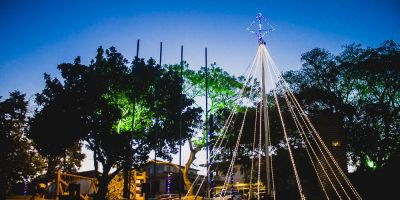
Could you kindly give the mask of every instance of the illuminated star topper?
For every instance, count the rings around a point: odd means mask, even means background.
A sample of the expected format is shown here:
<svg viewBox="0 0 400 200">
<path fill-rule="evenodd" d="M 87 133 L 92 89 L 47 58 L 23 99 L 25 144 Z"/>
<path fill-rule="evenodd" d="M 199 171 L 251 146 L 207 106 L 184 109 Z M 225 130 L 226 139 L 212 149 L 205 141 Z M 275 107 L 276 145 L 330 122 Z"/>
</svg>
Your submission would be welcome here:
<svg viewBox="0 0 400 200">
<path fill-rule="evenodd" d="M 254 33 L 257 37 L 259 43 L 265 43 L 263 39 L 264 36 L 268 33 L 274 30 L 275 30 L 273 26 L 267 22 L 266 18 L 260 13 L 257 13 L 255 22 L 254 20 L 247 29 L 249 32 Z M 258 23 L 258 28 L 257 26 Z"/>
</svg>

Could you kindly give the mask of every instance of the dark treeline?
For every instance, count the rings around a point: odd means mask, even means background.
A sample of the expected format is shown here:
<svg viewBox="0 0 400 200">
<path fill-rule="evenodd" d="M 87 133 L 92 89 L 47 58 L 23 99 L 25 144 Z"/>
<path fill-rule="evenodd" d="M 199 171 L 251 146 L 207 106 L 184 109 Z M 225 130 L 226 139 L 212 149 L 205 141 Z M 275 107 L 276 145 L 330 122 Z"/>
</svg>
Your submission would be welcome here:
<svg viewBox="0 0 400 200">
<path fill-rule="evenodd" d="M 84 142 L 94 153 L 94 168 L 98 171 L 100 162 L 103 170 L 98 174 L 99 186 L 98 199 L 106 198 L 108 184 L 115 175 L 132 167 L 141 168 L 148 159 L 148 153 L 158 145 L 157 155 L 164 159 L 171 159 L 172 154 L 177 153 L 179 142 L 179 113 L 182 113 L 182 141 L 192 141 L 196 130 L 202 126 L 201 109 L 193 99 L 201 94 L 181 94 L 180 78 L 175 66 L 158 66 L 151 57 L 147 62 L 137 57 L 129 63 L 114 47 L 105 50 L 100 47 L 89 65 L 82 64 L 78 56 L 73 63 L 62 63 L 58 67 L 63 80 L 56 79 L 45 73 L 45 88 L 35 96 L 35 111 L 29 116 L 27 112 L 28 103 L 24 94 L 17 92 L 11 92 L 9 97 L 0 101 L 0 199 L 13 192 L 12 188 L 25 180 L 48 180 L 52 178 L 56 170 L 76 172 L 85 156 L 80 150 Z M 347 45 L 339 55 L 334 55 L 324 49 L 316 48 L 302 55 L 303 66 L 298 70 L 284 73 L 284 77 L 290 84 L 295 95 L 310 116 L 321 116 L 327 112 L 339 122 L 347 157 L 357 169 L 350 177 L 365 199 L 374 199 L 385 194 L 389 196 L 396 192 L 391 180 L 396 180 L 400 178 L 397 170 L 400 166 L 400 46 L 393 41 L 386 41 L 378 48 L 364 48 L 360 45 Z M 218 132 L 225 120 L 224 106 L 230 107 L 231 100 L 218 100 L 218 93 L 229 94 L 230 89 L 237 89 L 242 78 L 229 78 L 233 83 L 227 86 L 214 84 L 211 76 L 210 83 L 215 89 L 212 111 L 215 116 L 214 131 Z M 276 176 L 277 181 L 284 189 L 278 190 L 282 195 L 291 193 L 286 185 L 290 176 L 290 169 Z M 185 78 L 184 89 L 189 82 L 197 83 L 199 88 L 204 92 L 204 85 L 200 83 L 203 71 L 199 70 L 199 75 Z M 239 160 L 245 161 L 247 149 L 250 145 L 252 136 L 248 136 L 243 142 L 249 145 L 244 145 Z M 287 159 L 277 156 L 277 168 L 287 168 Z M 279 155 L 283 155 L 278 144 L 282 138 L 273 138 L 272 143 Z M 249 117 L 254 116 L 254 109 L 249 109 Z M 197 140 L 197 145 L 204 145 L 203 139 Z M 222 77 L 231 77 L 231 75 L 223 72 Z M 245 133 L 253 134 L 250 126 Z M 298 165 L 306 171 L 309 166 Z M 298 159 L 302 159 L 303 154 L 299 153 Z M 228 145 L 226 153 L 231 152 Z M 110 173 L 112 168 L 117 169 Z"/>
<path fill-rule="evenodd" d="M 330 113 L 339 122 L 343 132 L 338 134 L 343 134 L 346 153 L 349 159 L 357 166 L 357 170 L 352 176 L 363 197 L 367 199 L 380 199 L 384 197 L 393 197 L 396 193 L 395 187 L 392 183 L 400 178 L 400 173 L 396 171 L 400 166 L 400 45 L 392 41 L 386 41 L 378 48 L 364 48 L 360 45 L 354 44 L 344 46 L 344 50 L 338 55 L 334 55 L 324 49 L 316 48 L 302 55 L 303 66 L 300 70 L 287 72 L 284 76 L 307 111 L 312 115 Z"/>
<path fill-rule="evenodd" d="M 400 46 L 393 41 L 385 41 L 379 48 L 365 48 L 357 44 L 346 45 L 340 54 L 334 55 L 325 49 L 317 48 L 303 54 L 301 58 L 303 65 L 299 70 L 284 72 L 283 76 L 290 85 L 292 91 L 323 137 L 327 126 L 335 128 L 334 132 L 341 141 L 341 157 L 337 158 L 343 163 L 342 168 L 347 171 L 346 163 L 351 165 L 356 171 L 348 175 L 364 199 L 378 199 L 384 197 L 392 197 L 397 191 L 392 183 L 399 178 L 400 174 L 397 170 L 400 166 Z M 288 153 L 283 140 L 283 133 L 275 103 L 271 101 L 269 106 L 271 135 L 277 191 L 278 199 L 290 199 L 297 198 L 297 188 L 295 184 Z M 316 177 L 288 108 L 283 102 L 281 108 L 287 131 L 292 143 L 297 167 L 303 179 L 313 183 L 310 188 L 319 188 Z M 241 164 L 245 174 L 250 180 L 251 158 L 254 154 L 253 148 L 254 119 L 256 110 L 253 106 L 248 111 L 237 159 Z M 233 150 L 244 116 L 243 112 L 238 115 L 231 137 L 219 158 L 219 162 L 223 163 L 231 159 Z M 221 116 L 219 127 L 224 122 L 230 111 Z M 227 170 L 230 162 L 226 164 L 220 164 L 220 168 Z M 283 93 L 278 93 L 279 101 L 284 102 Z M 257 173 L 253 173 L 253 180 L 257 179 Z M 324 198 L 317 194 L 311 194 L 318 198 Z M 332 145 L 327 137 L 327 145 Z M 271 93 L 268 99 L 274 99 Z M 263 181 L 266 175 L 262 173 Z"/>
</svg>

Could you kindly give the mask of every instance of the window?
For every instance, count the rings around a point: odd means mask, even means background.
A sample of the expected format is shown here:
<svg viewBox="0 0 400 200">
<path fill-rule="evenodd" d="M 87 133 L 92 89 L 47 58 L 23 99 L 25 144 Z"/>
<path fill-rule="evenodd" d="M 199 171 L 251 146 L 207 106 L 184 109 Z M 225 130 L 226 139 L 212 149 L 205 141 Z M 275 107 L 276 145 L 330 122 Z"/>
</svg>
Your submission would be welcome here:
<svg viewBox="0 0 400 200">
<path fill-rule="evenodd" d="M 163 173 L 164 171 L 164 166 L 157 166 L 157 173 Z"/>
<path fill-rule="evenodd" d="M 332 144 L 333 147 L 340 147 L 341 145 L 341 141 L 337 140 L 333 140 L 331 144 Z"/>
</svg>

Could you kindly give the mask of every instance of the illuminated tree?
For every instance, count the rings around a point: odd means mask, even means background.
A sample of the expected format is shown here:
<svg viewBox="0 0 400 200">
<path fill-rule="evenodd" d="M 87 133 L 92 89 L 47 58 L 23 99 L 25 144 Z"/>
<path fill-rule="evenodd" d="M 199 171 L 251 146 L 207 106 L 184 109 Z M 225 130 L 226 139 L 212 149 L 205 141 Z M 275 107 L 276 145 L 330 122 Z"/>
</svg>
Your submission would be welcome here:
<svg viewBox="0 0 400 200">
<path fill-rule="evenodd" d="M 112 47 L 105 51 L 100 47 L 95 58 L 89 66 L 82 65 L 78 56 L 74 63 L 64 63 L 58 66 L 64 81 L 62 85 L 57 79 L 46 78 L 46 82 L 50 83 L 37 98 L 38 102 L 52 102 L 43 105 L 36 115 L 44 115 L 40 117 L 35 117 L 36 121 L 44 117 L 51 127 L 39 126 L 38 130 L 47 130 L 39 132 L 54 133 L 54 136 L 64 140 L 62 144 L 53 146 L 55 152 L 63 152 L 63 149 L 74 141 L 85 140 L 89 149 L 93 150 L 95 169 L 98 170 L 98 162 L 102 165 L 102 173 L 98 174 L 99 188 L 96 199 L 105 199 L 108 184 L 116 174 L 120 173 L 123 168 L 132 167 L 139 169 L 148 159 L 148 154 L 156 145 L 160 147 L 158 153 L 162 158 L 171 159 L 170 154 L 178 152 L 176 146 L 180 140 L 179 133 L 179 117 L 182 112 L 182 141 L 186 140 L 196 127 L 199 116 L 200 109 L 192 106 L 193 100 L 181 95 L 179 74 L 171 69 L 165 68 L 155 65 L 155 61 L 151 59 L 146 63 L 141 59 L 135 58 L 130 68 L 126 59 Z M 182 104 L 179 104 L 179 99 L 182 99 Z M 59 144 L 56 138 L 54 143 Z M 158 134 L 157 141 L 154 137 Z M 111 169 L 115 170 L 110 173 Z"/>
<path fill-rule="evenodd" d="M 242 85 L 243 77 L 235 77 L 213 63 L 209 69 L 208 67 L 208 96 L 210 101 L 209 114 L 215 116 L 213 122 L 218 132 L 217 127 L 221 127 L 224 121 L 224 111 L 231 109 L 233 109 L 234 102 L 237 100 L 239 91 Z M 206 96 L 206 68 L 202 67 L 197 72 L 188 68 L 188 64 L 184 63 L 183 70 L 183 79 L 184 77 L 183 92 L 191 99 L 198 99 Z M 196 154 L 204 148 L 206 147 L 206 141 L 207 133 L 204 131 L 199 131 L 203 134 L 201 135 L 192 134 L 188 139 L 190 151 L 189 157 L 183 169 L 177 169 L 182 171 L 184 183 L 188 191 L 189 196 L 193 195 L 193 188 L 190 190 L 192 183 L 189 178 L 188 173 L 191 165 L 196 158 Z M 174 69 L 174 71 L 180 71 L 180 65 L 168 66 Z M 205 112 L 203 112 L 203 122 L 205 122 Z"/>
</svg>

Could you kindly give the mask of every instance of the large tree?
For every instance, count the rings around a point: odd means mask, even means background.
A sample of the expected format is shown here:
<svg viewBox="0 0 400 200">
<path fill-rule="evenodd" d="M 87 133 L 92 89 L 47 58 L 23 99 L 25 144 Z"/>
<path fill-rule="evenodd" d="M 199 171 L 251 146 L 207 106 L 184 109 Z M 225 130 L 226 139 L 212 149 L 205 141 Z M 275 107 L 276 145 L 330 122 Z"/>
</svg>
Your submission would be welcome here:
<svg viewBox="0 0 400 200">
<path fill-rule="evenodd" d="M 80 118 L 81 108 L 77 103 L 79 98 L 74 95 L 74 91 L 61 83 L 57 78 L 52 79 L 49 74 L 45 74 L 45 89 L 40 93 L 36 94 L 36 98 L 35 100 L 38 106 L 35 110 L 34 116 L 30 118 L 28 135 L 33 141 L 40 154 L 45 158 L 47 163 L 46 178 L 50 179 L 54 178 L 56 170 L 61 170 L 69 172 L 77 171 L 81 165 L 81 161 L 86 157 L 81 151 L 80 139 L 85 135 L 84 120 Z"/>
<path fill-rule="evenodd" d="M 39 156 L 37 152 L 33 147 L 31 141 L 27 139 L 25 132 L 27 123 L 27 109 L 28 103 L 25 99 L 25 95 L 17 91 L 10 92 L 9 98 L 2 101 L 0 101 L 0 174 L 0 198 L 5 200 L 5 196 L 10 187 L 19 182 L 23 181 L 27 178 L 31 179 L 38 175 L 43 171 L 44 165 L 43 159 Z"/>
<path fill-rule="evenodd" d="M 195 99 L 197 100 L 206 96 L 206 86 L 208 89 L 208 97 L 209 103 L 208 112 L 211 117 L 207 123 L 205 119 L 205 112 L 202 113 L 203 123 L 204 123 L 200 128 L 201 135 L 195 134 L 191 134 L 189 138 L 186 140 L 189 144 L 190 153 L 188 159 L 183 168 L 179 168 L 183 175 L 184 184 L 188 190 L 188 195 L 192 197 L 194 188 L 191 188 L 192 184 L 192 180 L 189 179 L 189 170 L 193 162 L 195 161 L 197 153 L 206 147 L 206 140 L 207 134 L 204 127 L 213 123 L 213 127 L 208 127 L 208 132 L 212 132 L 213 131 L 218 132 L 223 125 L 225 117 L 225 111 L 233 108 L 239 96 L 240 90 L 242 86 L 243 77 L 237 77 L 225 71 L 214 63 L 207 69 L 203 66 L 198 71 L 189 69 L 189 64 L 185 63 L 182 69 L 183 79 L 183 92 L 191 99 Z M 179 65 L 167 66 L 178 72 L 181 70 L 181 66 Z M 214 138 L 210 138 L 210 144 L 213 143 Z M 206 72 L 207 74 L 207 87 L 206 85 Z M 215 130 L 210 130 L 211 128 Z M 174 166 L 178 168 L 175 164 Z"/>
<path fill-rule="evenodd" d="M 316 48 L 302 55 L 303 66 L 300 70 L 286 72 L 284 76 L 307 113 L 314 122 L 328 116 L 331 124 L 338 121 L 341 126 L 337 127 L 337 134 L 345 134 L 346 141 L 342 141 L 354 161 L 358 164 L 359 171 L 378 171 L 389 162 L 393 168 L 395 162 L 391 158 L 396 157 L 399 151 L 400 105 L 400 67 L 400 46 L 392 41 L 386 41 L 381 47 L 364 49 L 359 45 L 348 45 L 340 55 L 336 56 L 324 49 Z M 282 130 L 274 103 L 270 103 L 269 107 L 271 136 L 274 153 L 274 167 L 277 179 L 277 186 L 280 194 L 287 194 L 286 190 L 290 176 L 286 171 L 281 171 L 282 167 L 288 166 L 286 147 L 282 142 Z M 304 162 L 307 157 L 287 105 L 281 103 L 281 109 L 287 133 L 294 148 L 296 163 L 299 168 L 300 177 L 317 182 L 310 171 L 311 167 Z M 249 107 L 240 144 L 237 161 L 244 165 L 249 170 L 249 159 L 254 154 L 252 150 L 255 109 Z M 220 158 L 222 163 L 231 158 L 234 145 L 236 141 L 229 141 Z M 238 112 L 238 124 L 234 124 L 230 136 L 236 140 L 245 113 Z M 282 85 L 278 85 L 277 90 L 278 102 L 284 102 L 283 95 Z M 268 99 L 272 99 L 269 95 Z"/>
<path fill-rule="evenodd" d="M 75 136 L 87 142 L 88 146 L 94 153 L 95 169 L 98 169 L 98 162 L 102 165 L 102 173 L 98 175 L 99 184 L 98 199 L 105 199 L 109 181 L 124 168 L 131 167 L 140 168 L 147 161 L 149 152 L 157 145 L 163 148 L 159 148 L 158 155 L 166 159 L 170 159 L 170 154 L 177 152 L 177 145 L 180 140 L 186 140 L 193 131 L 199 119 L 199 109 L 192 106 L 194 101 L 180 94 L 180 83 L 179 74 L 170 68 L 162 68 L 151 58 L 147 63 L 142 59 L 136 58 L 129 67 L 126 59 L 113 47 L 104 51 L 100 46 L 95 57 L 89 66 L 82 65 L 78 57 L 74 63 L 64 63 L 59 66 L 64 82 L 60 88 L 68 91 L 67 101 L 61 110 L 71 114 L 71 122 L 68 130 L 76 130 L 70 137 Z M 182 113 L 182 138 L 179 138 L 179 121 L 180 113 Z M 158 139 L 154 140 L 157 133 Z"/>
<path fill-rule="evenodd" d="M 339 118 L 346 133 L 348 151 L 353 161 L 358 164 L 360 170 L 379 170 L 399 149 L 400 111 L 400 46 L 393 41 L 385 41 L 379 48 L 363 48 L 359 45 L 354 44 L 345 46 L 341 55 L 335 56 L 323 49 L 316 48 L 302 55 L 303 67 L 298 71 L 287 72 L 285 76 L 309 113 L 315 113 L 326 111 L 333 113 Z"/>
</svg>

